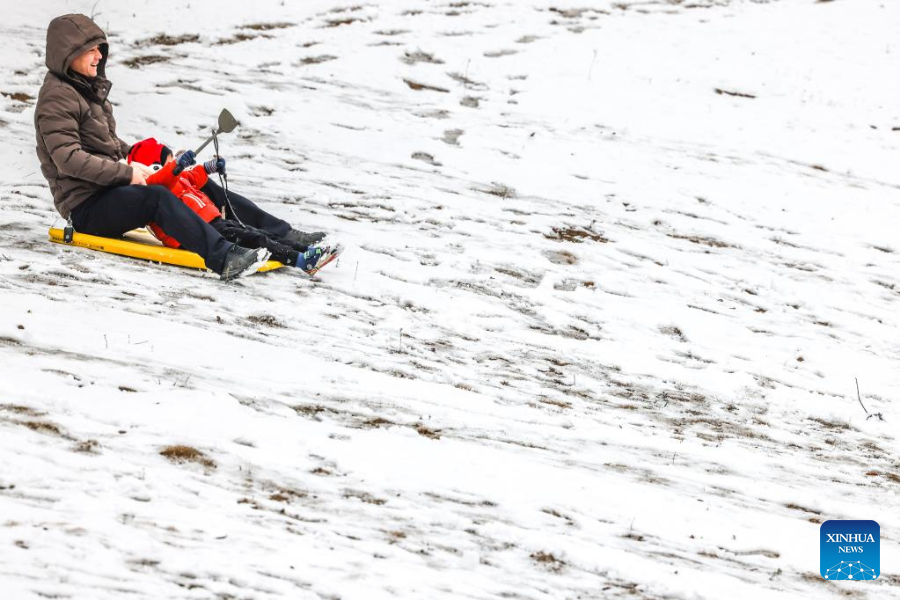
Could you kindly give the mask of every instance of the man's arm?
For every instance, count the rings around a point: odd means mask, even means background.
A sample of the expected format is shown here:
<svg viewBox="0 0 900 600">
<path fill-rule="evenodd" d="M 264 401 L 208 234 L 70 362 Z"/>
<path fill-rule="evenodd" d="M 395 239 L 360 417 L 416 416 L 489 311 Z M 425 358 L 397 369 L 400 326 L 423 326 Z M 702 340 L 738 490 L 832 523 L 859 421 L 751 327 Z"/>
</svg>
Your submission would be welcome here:
<svg viewBox="0 0 900 600">
<path fill-rule="evenodd" d="M 60 174 L 106 186 L 129 185 L 132 179 L 132 167 L 106 158 L 93 155 L 84 151 L 81 144 L 78 118 L 73 109 L 77 100 L 67 96 L 78 92 L 60 86 L 52 91 L 44 99 L 45 106 L 44 115 L 38 122 L 38 128 L 53 162 Z"/>
<path fill-rule="evenodd" d="M 127 157 L 133 145 L 126 142 L 117 136 L 116 138 L 121 152 L 123 156 Z"/>
</svg>

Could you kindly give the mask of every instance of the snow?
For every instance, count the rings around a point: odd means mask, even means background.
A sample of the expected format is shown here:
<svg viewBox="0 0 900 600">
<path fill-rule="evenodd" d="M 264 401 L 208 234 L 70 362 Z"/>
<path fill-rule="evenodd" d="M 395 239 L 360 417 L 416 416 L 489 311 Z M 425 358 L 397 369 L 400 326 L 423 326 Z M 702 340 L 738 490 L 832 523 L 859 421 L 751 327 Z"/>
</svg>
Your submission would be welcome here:
<svg viewBox="0 0 900 600">
<path fill-rule="evenodd" d="M 0 35 L 0 488 L 0 587 L 3 598 L 746 598 L 899 597 L 900 469 L 891 398 L 898 385 L 898 192 L 895 42 L 900 5 L 884 2 L 745 1 L 427 2 L 99 2 L 49 0 L 41 3 L 4 3 Z M 224 284 L 216 276 L 50 244 L 45 230 L 59 221 L 34 153 L 33 104 L 42 79 L 46 24 L 56 15 L 94 10 L 112 45 L 108 68 L 120 136 L 131 141 L 152 135 L 177 148 L 197 147 L 224 106 L 243 124 L 221 140 L 233 187 L 302 229 L 326 231 L 349 246 L 341 261 L 311 280 L 285 269 Z M 873 582 L 827 582 L 819 575 L 819 524 L 830 519 L 875 519 L 882 528 L 881 576 Z"/>
</svg>

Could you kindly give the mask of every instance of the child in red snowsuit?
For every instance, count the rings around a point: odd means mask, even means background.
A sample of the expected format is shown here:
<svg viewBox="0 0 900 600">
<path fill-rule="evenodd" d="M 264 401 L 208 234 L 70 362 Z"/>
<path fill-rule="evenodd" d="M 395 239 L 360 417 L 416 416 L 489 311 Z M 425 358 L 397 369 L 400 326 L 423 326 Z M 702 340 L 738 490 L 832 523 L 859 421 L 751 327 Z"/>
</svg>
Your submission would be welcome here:
<svg viewBox="0 0 900 600">
<path fill-rule="evenodd" d="M 200 189 L 207 183 L 209 174 L 219 171 L 224 172 L 224 159 L 219 158 L 181 170 L 176 175 L 176 169 L 183 164 L 193 164 L 193 153 L 175 162 L 171 150 L 153 138 L 149 138 L 134 145 L 128 155 L 128 163 L 135 162 L 151 166 L 161 165 L 157 171 L 146 180 L 148 185 L 164 185 L 222 235 L 226 239 L 246 248 L 267 248 L 271 253 L 271 259 L 292 266 L 300 268 L 311 275 L 335 258 L 339 250 L 328 247 L 306 246 L 300 243 L 274 237 L 269 233 L 223 217 L 216 205 Z M 156 223 L 149 223 L 149 229 L 165 246 L 179 248 L 181 243 L 167 235 Z"/>
</svg>

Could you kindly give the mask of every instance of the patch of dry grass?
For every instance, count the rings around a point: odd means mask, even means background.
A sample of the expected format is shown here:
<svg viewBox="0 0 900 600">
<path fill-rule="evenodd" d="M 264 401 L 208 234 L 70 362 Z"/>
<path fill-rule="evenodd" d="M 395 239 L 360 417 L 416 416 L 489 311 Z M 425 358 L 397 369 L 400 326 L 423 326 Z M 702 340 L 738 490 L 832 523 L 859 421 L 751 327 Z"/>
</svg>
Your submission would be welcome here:
<svg viewBox="0 0 900 600">
<path fill-rule="evenodd" d="M 216 463 L 202 452 L 192 447 L 184 445 L 173 445 L 167 447 L 160 451 L 161 455 L 176 463 L 193 462 L 198 463 L 208 468 L 216 468 Z"/>
</svg>

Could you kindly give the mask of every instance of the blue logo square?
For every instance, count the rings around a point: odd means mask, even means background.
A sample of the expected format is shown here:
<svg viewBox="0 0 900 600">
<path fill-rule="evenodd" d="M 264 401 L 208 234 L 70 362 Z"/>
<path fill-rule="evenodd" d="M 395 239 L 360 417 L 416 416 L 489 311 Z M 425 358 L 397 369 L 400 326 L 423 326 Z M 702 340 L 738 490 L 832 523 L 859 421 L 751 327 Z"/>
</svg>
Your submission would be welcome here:
<svg viewBox="0 0 900 600">
<path fill-rule="evenodd" d="M 872 520 L 830 520 L 823 523 L 820 528 L 820 573 L 826 580 L 874 580 L 880 575 L 880 525 Z"/>
</svg>

